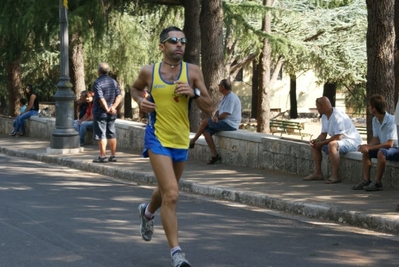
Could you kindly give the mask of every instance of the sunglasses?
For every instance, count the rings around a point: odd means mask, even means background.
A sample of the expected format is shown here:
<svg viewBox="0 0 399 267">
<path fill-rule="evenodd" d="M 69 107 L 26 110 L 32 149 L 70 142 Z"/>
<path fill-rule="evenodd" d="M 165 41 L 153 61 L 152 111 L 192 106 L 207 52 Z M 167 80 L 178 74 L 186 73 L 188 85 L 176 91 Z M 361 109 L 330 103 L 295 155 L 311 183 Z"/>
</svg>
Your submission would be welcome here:
<svg viewBox="0 0 399 267">
<path fill-rule="evenodd" d="M 177 44 L 179 42 L 183 45 L 185 45 L 187 43 L 187 39 L 183 37 L 184 38 L 171 37 L 169 37 L 165 39 L 162 43 L 163 45 L 166 42 L 173 44 Z"/>
</svg>

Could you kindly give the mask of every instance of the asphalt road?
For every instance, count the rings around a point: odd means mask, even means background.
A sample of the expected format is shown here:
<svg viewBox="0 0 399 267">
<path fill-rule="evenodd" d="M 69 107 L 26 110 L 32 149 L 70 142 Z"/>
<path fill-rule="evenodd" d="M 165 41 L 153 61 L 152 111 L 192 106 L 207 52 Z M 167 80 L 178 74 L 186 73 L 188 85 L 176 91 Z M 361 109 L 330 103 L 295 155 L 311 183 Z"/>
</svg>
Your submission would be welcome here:
<svg viewBox="0 0 399 267">
<path fill-rule="evenodd" d="M 156 228 L 153 240 L 145 243 L 139 235 L 137 211 L 138 204 L 147 201 L 153 188 L 140 186 L 129 182 L 67 168 L 19 158 L 8 157 L 0 153 L 0 267 L 40 267 L 49 266 L 122 267 L 126 266 L 149 267 L 171 266 L 169 251 L 159 218 L 156 216 Z M 178 209 L 180 232 L 180 245 L 194 267 L 243 267 L 248 266 L 269 267 L 358 266 L 399 266 L 399 237 L 288 215 L 273 211 L 218 201 L 195 195 L 181 194 Z"/>
</svg>

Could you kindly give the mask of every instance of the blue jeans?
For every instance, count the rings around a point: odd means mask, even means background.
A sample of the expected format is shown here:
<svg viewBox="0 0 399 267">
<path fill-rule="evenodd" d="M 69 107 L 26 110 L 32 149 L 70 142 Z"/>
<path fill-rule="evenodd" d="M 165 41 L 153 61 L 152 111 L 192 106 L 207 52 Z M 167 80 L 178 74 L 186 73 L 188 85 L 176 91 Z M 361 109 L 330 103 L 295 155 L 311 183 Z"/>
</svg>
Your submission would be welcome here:
<svg viewBox="0 0 399 267">
<path fill-rule="evenodd" d="M 85 134 L 87 129 L 93 129 L 93 121 L 83 121 L 79 126 L 77 123 L 75 124 L 74 125 L 75 130 L 79 132 L 80 140 L 80 144 L 83 145 L 85 140 L 84 141 Z"/>
<path fill-rule="evenodd" d="M 32 116 L 36 116 L 38 115 L 38 111 L 34 110 L 31 110 L 27 112 L 18 116 L 15 121 L 15 127 L 14 131 L 17 132 L 19 132 L 21 129 L 21 133 L 25 133 L 25 125 L 26 119 L 30 118 Z"/>
<path fill-rule="evenodd" d="M 218 132 L 223 131 L 233 131 L 237 130 L 237 129 L 231 126 L 224 120 L 217 120 L 219 121 L 215 123 L 212 118 L 209 118 L 208 121 L 208 127 L 204 130 L 207 132 L 212 136 L 213 135 Z"/>
</svg>

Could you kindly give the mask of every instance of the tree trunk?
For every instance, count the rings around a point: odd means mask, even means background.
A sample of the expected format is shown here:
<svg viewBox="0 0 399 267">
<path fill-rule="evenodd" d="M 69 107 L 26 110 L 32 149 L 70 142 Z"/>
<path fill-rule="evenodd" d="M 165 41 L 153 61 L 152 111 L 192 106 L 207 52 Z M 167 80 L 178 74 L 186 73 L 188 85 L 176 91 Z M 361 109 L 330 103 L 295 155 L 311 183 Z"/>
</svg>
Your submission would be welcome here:
<svg viewBox="0 0 399 267">
<path fill-rule="evenodd" d="M 132 118 L 133 120 L 133 116 L 132 101 L 131 95 L 129 91 L 130 90 L 126 91 L 124 100 L 125 110 L 125 117 L 128 118 Z"/>
<path fill-rule="evenodd" d="M 185 35 L 188 40 L 186 47 L 184 58 L 185 61 L 194 64 L 199 65 L 200 63 L 201 36 L 199 20 L 200 18 L 201 3 L 200 0 L 192 0 L 190 1 L 184 1 L 185 16 L 184 19 L 184 29 Z"/>
<path fill-rule="evenodd" d="M 71 44 L 70 68 L 71 82 L 73 86 L 72 89 L 75 93 L 77 98 L 79 98 L 82 91 L 86 90 L 85 84 L 85 80 L 84 57 L 84 51 L 83 44 L 78 36 L 72 35 Z"/>
<path fill-rule="evenodd" d="M 72 90 L 75 94 L 77 99 L 79 99 L 82 91 L 86 91 L 85 81 L 84 58 L 83 44 L 80 39 L 81 38 L 74 33 L 71 37 L 71 48 L 70 61 L 70 80 L 72 84 Z M 76 105 L 75 110 L 75 118 L 78 114 L 78 108 Z"/>
<path fill-rule="evenodd" d="M 263 42 L 263 48 L 260 56 L 258 72 L 259 72 L 259 83 L 258 98 L 257 127 L 257 131 L 263 133 L 269 133 L 270 103 L 271 76 L 271 45 L 266 37 Z M 267 12 L 262 23 L 262 30 L 266 33 L 271 33 L 271 13 Z M 263 5 L 268 6 L 273 6 L 275 0 L 263 0 Z"/>
<path fill-rule="evenodd" d="M 336 94 L 337 84 L 335 83 L 325 83 L 323 87 L 323 96 L 326 96 L 330 101 L 332 106 L 335 107 L 336 105 Z"/>
<path fill-rule="evenodd" d="M 252 72 L 252 90 L 251 109 L 251 118 L 257 118 L 257 99 L 259 82 L 258 69 L 258 63 L 255 59 L 252 64 L 253 65 Z"/>
<path fill-rule="evenodd" d="M 199 23 L 201 6 L 201 0 L 193 0 L 189 1 L 184 1 L 183 3 L 185 11 L 184 25 L 184 31 L 187 39 L 189 40 L 187 44 L 184 57 L 184 61 L 188 62 L 193 64 L 200 65 L 200 60 L 201 38 L 200 27 Z M 195 132 L 197 131 L 201 121 L 201 114 L 200 110 L 196 105 L 194 100 L 193 103 L 195 103 L 191 106 L 189 118 L 190 122 L 190 131 Z"/>
<path fill-rule="evenodd" d="M 0 95 L 0 114 L 7 115 L 9 114 L 8 109 L 8 99 L 4 96 L 6 95 Z"/>
<path fill-rule="evenodd" d="M 297 86 L 296 81 L 296 75 L 290 75 L 290 114 L 289 112 L 290 116 L 291 119 L 295 119 L 298 118 L 297 101 L 297 94 L 296 90 Z"/>
<path fill-rule="evenodd" d="M 375 93 L 381 94 L 386 98 L 387 104 L 387 112 L 393 114 L 395 107 L 394 96 L 395 88 L 394 65 L 393 49 L 394 49 L 395 38 L 394 21 L 394 0 L 381 0 L 377 1 L 373 0 L 366 0 L 368 12 L 367 46 L 367 74 L 366 95 L 368 100 Z M 367 111 L 367 118 L 368 140 L 372 137 L 371 124 L 372 116 Z"/>
<path fill-rule="evenodd" d="M 118 82 L 121 93 L 122 98 L 118 107 L 117 108 L 117 117 L 121 119 L 125 119 L 125 94 L 126 96 L 125 89 L 125 83 L 123 79 L 124 78 L 120 78 L 119 80 L 118 78 Z"/>
<path fill-rule="evenodd" d="M 7 68 L 7 77 L 8 75 L 7 84 L 9 110 L 8 114 L 13 117 L 17 116 L 19 114 L 20 102 L 19 104 L 20 99 L 24 97 L 24 91 L 22 87 L 21 71 L 21 67 L 20 60 L 16 60 L 8 63 Z"/>
<path fill-rule="evenodd" d="M 213 103 L 213 110 L 216 111 L 221 98 L 218 88 L 218 84 L 225 74 L 224 69 L 223 40 L 223 15 L 222 0 L 202 0 L 202 8 L 200 16 L 201 39 L 201 43 L 206 45 L 201 46 L 202 69 L 204 75 L 205 85 L 208 89 L 211 98 Z"/>
<path fill-rule="evenodd" d="M 395 11 L 394 18 L 394 23 L 396 40 L 395 45 L 394 62 L 394 66 L 395 88 L 394 99 L 394 103 L 397 103 L 399 99 L 399 49 L 399 0 L 395 0 L 395 4 L 394 13 Z"/>
</svg>

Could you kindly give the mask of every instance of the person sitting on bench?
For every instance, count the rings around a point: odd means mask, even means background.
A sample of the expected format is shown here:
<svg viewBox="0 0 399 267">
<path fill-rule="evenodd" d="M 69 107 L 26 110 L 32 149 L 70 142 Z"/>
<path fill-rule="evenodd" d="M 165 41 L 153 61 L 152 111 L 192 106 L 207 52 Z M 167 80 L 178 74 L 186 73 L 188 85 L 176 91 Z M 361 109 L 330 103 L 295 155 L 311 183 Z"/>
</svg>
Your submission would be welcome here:
<svg viewBox="0 0 399 267">
<path fill-rule="evenodd" d="M 341 182 L 339 175 L 339 171 L 340 153 L 346 153 L 352 151 L 356 151 L 358 147 L 362 142 L 361 137 L 348 115 L 332 107 L 331 103 L 327 97 L 321 97 L 316 99 L 316 105 L 317 109 L 322 116 L 321 120 L 322 124 L 321 134 L 316 139 L 312 139 L 310 143 L 314 165 L 314 173 L 302 179 L 305 181 L 323 180 L 323 176 L 321 168 L 322 156 L 322 150 L 329 155 L 332 168 L 332 173 L 331 177 L 327 179 L 326 184 L 332 184 Z M 326 138 L 328 134 L 331 138 Z"/>
<path fill-rule="evenodd" d="M 213 118 L 204 119 L 201 124 L 196 134 L 190 141 L 190 148 L 194 148 L 195 143 L 198 138 L 203 134 L 208 145 L 211 153 L 211 157 L 207 164 L 213 164 L 222 159 L 217 152 L 212 136 L 216 133 L 222 131 L 233 131 L 237 130 L 241 121 L 241 102 L 237 95 L 232 92 L 231 82 L 226 79 L 222 79 L 219 85 L 219 91 L 223 96 L 218 109 L 215 114 Z"/>
</svg>

